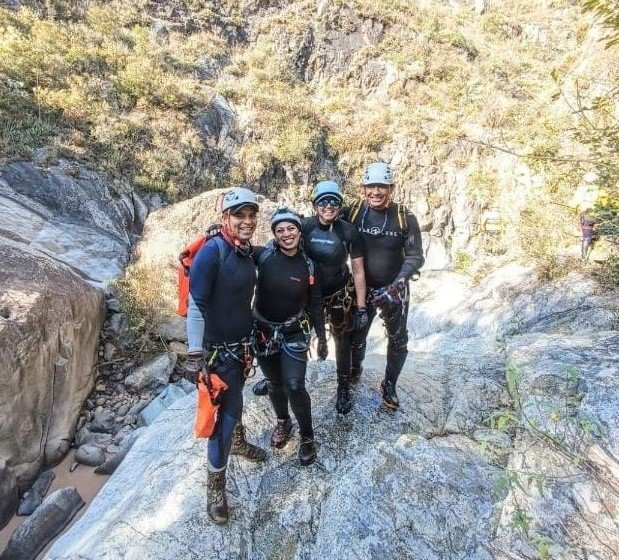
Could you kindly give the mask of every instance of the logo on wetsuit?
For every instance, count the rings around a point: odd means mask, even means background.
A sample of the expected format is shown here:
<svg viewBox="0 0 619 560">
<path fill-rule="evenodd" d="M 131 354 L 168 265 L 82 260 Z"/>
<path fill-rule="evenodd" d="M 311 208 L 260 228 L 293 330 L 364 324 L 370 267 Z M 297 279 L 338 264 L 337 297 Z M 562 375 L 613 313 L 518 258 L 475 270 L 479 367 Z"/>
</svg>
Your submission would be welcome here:
<svg viewBox="0 0 619 560">
<path fill-rule="evenodd" d="M 325 239 L 312 237 L 310 240 L 311 243 L 315 243 L 333 245 L 335 242 L 333 240 L 329 239 Z"/>
<path fill-rule="evenodd" d="M 376 226 L 369 228 L 363 228 L 359 226 L 357 228 L 360 233 L 365 233 L 374 236 L 382 235 L 387 236 L 400 236 L 401 232 L 394 230 L 385 230 L 383 231 L 381 227 Z"/>
<path fill-rule="evenodd" d="M 292 277 L 292 276 L 288 278 L 291 280 L 297 282 L 301 282 L 301 279 L 296 277 Z"/>
</svg>

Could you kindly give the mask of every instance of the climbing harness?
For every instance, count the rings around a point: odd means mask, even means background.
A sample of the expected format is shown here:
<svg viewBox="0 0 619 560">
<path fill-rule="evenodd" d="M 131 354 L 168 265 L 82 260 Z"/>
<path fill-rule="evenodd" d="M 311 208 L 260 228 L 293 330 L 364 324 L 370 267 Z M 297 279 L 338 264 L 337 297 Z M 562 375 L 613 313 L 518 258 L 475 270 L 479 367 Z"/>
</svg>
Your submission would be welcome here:
<svg viewBox="0 0 619 560">
<path fill-rule="evenodd" d="M 254 308 L 253 312 L 257 321 L 256 330 L 257 335 L 256 354 L 259 356 L 268 356 L 283 351 L 295 360 L 306 361 L 306 358 L 299 358 L 298 354 L 303 354 L 309 350 L 309 345 L 311 326 L 306 313 L 303 309 L 296 315 L 280 323 L 267 320 Z M 294 341 L 290 342 L 286 340 L 286 335 L 293 334 L 302 331 L 305 341 Z"/>
<path fill-rule="evenodd" d="M 256 366 L 254 359 L 255 338 L 252 336 L 238 342 L 232 343 L 218 343 L 208 345 L 205 349 L 207 370 L 212 368 L 218 358 L 223 359 L 229 357 L 243 365 L 243 374 L 246 379 L 253 377 L 255 374 Z"/>
<path fill-rule="evenodd" d="M 336 292 L 323 298 L 323 302 L 325 311 L 325 323 L 329 325 L 332 332 L 347 332 L 353 329 L 351 318 L 351 309 L 356 305 L 355 297 L 354 282 L 352 276 L 349 276 L 346 285 Z M 341 310 L 342 319 L 340 324 L 335 324 L 334 319 L 334 311 L 338 312 Z"/>
</svg>

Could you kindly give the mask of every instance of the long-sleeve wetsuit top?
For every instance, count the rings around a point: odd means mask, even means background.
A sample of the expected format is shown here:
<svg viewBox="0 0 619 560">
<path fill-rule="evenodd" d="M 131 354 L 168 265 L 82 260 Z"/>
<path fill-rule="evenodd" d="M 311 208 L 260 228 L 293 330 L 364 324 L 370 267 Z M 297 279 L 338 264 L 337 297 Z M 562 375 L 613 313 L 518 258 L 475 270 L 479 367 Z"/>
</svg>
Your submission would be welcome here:
<svg viewBox="0 0 619 560">
<path fill-rule="evenodd" d="M 320 338 L 325 335 L 324 318 L 320 277 L 320 273 L 315 273 L 314 284 L 310 284 L 309 271 L 307 263 L 304 256 L 298 252 L 292 257 L 288 256 L 279 250 L 277 250 L 259 265 L 258 272 L 258 281 L 256 295 L 256 308 L 259 314 L 269 321 L 281 323 L 295 316 L 303 309 L 307 309 L 313 326 L 317 334 Z M 259 246 L 255 250 L 254 258 L 257 263 L 264 248 Z"/>
<path fill-rule="evenodd" d="M 192 264 L 190 272 L 190 292 L 200 311 L 204 320 L 204 343 L 238 342 L 251 335 L 253 324 L 253 316 L 251 310 L 251 303 L 256 283 L 256 268 L 252 258 L 241 254 L 225 242 L 207 242 L 198 252 Z M 220 250 L 224 251 L 223 260 L 220 268 Z"/>
<path fill-rule="evenodd" d="M 316 264 L 320 272 L 323 296 L 328 296 L 340 290 L 345 286 L 350 274 L 347 263 L 348 257 L 352 259 L 364 256 L 361 236 L 351 224 L 340 219 L 329 225 L 322 225 L 316 217 L 311 217 L 304 221 L 302 229 L 305 250 L 307 254 Z"/>
<path fill-rule="evenodd" d="M 417 219 L 409 210 L 405 208 L 406 231 L 402 231 L 398 224 L 398 203 L 392 203 L 384 210 L 374 210 L 364 203 L 355 219 L 354 225 L 362 236 L 364 247 L 364 262 L 366 281 L 368 287 L 376 288 L 385 286 L 401 278 L 407 280 L 423 266 L 425 260 L 423 255 L 421 233 Z M 350 208 L 343 208 L 343 214 L 344 220 L 348 217 Z"/>
</svg>

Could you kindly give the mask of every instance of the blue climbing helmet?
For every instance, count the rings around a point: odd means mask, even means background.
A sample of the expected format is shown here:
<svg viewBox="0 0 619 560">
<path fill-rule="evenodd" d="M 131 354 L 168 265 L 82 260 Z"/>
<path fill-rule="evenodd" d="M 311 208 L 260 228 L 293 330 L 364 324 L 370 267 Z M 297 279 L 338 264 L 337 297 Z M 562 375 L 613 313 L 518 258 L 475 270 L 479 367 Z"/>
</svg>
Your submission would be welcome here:
<svg viewBox="0 0 619 560">
<path fill-rule="evenodd" d="M 327 180 L 318 182 L 315 186 L 312 193 L 312 200 L 313 204 L 317 204 L 322 199 L 326 197 L 335 197 L 342 201 L 343 201 L 343 197 L 339 185 L 335 181 L 331 181 Z"/>
</svg>

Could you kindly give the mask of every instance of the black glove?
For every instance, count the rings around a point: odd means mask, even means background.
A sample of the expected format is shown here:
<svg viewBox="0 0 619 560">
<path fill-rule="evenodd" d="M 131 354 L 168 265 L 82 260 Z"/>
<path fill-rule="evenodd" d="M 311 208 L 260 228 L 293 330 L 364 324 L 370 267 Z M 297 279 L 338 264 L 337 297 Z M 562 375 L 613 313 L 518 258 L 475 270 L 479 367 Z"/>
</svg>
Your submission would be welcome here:
<svg viewBox="0 0 619 560">
<path fill-rule="evenodd" d="M 218 224 L 212 224 L 207 227 L 206 230 L 205 236 L 209 239 L 218 235 L 221 231 L 222 227 L 221 223 L 216 223 Z"/>
<path fill-rule="evenodd" d="M 190 382 L 197 385 L 198 381 L 198 374 L 205 369 L 205 365 L 203 352 L 195 352 L 188 355 L 184 365 L 183 374 L 185 378 Z"/>
<path fill-rule="evenodd" d="M 318 360 L 323 361 L 327 358 L 328 354 L 328 346 L 326 338 L 322 337 L 324 338 L 319 338 L 317 344 L 317 354 Z"/>
<path fill-rule="evenodd" d="M 384 287 L 370 302 L 374 305 L 382 308 L 389 307 L 394 307 L 402 304 L 404 297 L 405 279 L 400 279 L 395 282 Z"/>
<path fill-rule="evenodd" d="M 367 326 L 369 320 L 367 310 L 365 307 L 358 307 L 355 313 L 353 320 L 353 329 L 357 331 L 361 330 Z"/>
</svg>

